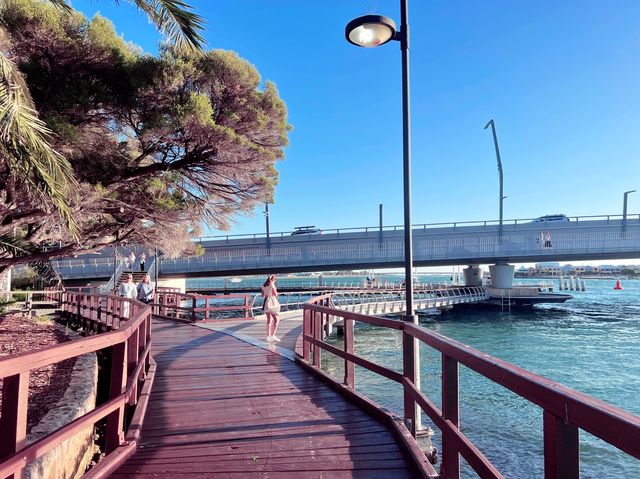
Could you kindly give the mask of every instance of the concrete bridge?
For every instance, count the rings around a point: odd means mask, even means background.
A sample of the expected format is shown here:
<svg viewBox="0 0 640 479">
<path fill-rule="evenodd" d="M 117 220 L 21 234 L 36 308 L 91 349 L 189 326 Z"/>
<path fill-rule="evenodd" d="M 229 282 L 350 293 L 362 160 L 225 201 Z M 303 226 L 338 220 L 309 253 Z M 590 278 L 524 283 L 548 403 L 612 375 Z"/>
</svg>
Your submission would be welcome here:
<svg viewBox="0 0 640 479">
<path fill-rule="evenodd" d="M 640 257 L 640 216 L 626 217 L 610 215 L 594 217 L 574 217 L 568 222 L 548 222 L 522 219 L 505 221 L 502 236 L 496 221 L 421 225 L 413 226 L 414 265 L 421 266 L 497 264 L 492 273 L 493 278 L 509 277 L 513 269 L 507 263 L 528 262 L 624 259 Z M 404 260 L 403 233 L 402 227 L 393 227 L 326 230 L 321 234 L 293 235 L 289 233 L 275 233 L 268 238 L 264 235 L 222 236 L 199 239 L 206 252 L 198 257 L 160 260 L 156 265 L 160 278 L 204 277 L 293 272 L 402 267 Z M 76 260 L 62 260 L 56 263 L 64 278 L 97 277 L 110 277 L 114 271 L 112 252 L 106 250 L 103 254 Z"/>
</svg>

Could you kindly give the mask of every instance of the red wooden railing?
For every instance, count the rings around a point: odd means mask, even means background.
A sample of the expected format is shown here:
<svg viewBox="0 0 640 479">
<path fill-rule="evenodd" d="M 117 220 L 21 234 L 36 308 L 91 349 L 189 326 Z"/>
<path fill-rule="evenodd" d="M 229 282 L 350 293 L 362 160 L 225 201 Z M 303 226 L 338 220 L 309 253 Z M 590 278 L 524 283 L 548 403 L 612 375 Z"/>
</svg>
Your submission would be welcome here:
<svg viewBox="0 0 640 479">
<path fill-rule="evenodd" d="M 250 315 L 250 295 L 246 294 L 222 294 L 212 295 L 188 294 L 177 292 L 169 292 L 160 290 L 157 294 L 153 304 L 152 303 L 154 314 L 177 319 L 182 319 L 193 322 L 198 320 L 205 321 L 212 319 L 212 313 L 221 312 L 240 312 L 237 316 L 224 318 L 227 319 L 249 319 Z M 212 303 L 219 300 L 240 300 L 240 304 L 231 304 L 216 306 Z"/>
<path fill-rule="evenodd" d="M 140 397 L 147 397 L 155 369 L 155 365 L 149 354 L 151 341 L 151 307 L 134 300 L 94 294 L 66 292 L 47 292 L 51 295 L 60 294 L 61 314 L 66 320 L 80 322 L 86 331 L 103 333 L 61 344 L 0 359 L 0 376 L 2 380 L 2 406 L 0 418 L 0 478 L 20 476 L 23 467 L 79 432 L 106 418 L 106 449 L 107 457 L 103 470 L 117 455 L 121 459 L 134 449 L 146 401 Z M 33 370 L 88 353 L 108 349 L 111 353 L 111 367 L 108 402 L 98 405 L 95 409 L 29 445 L 25 445 L 29 373 Z M 118 454 L 108 455 L 117 449 Z"/>
<path fill-rule="evenodd" d="M 322 350 L 326 351 L 344 359 L 344 387 L 355 392 L 355 368 L 356 364 L 402 385 L 404 392 L 404 414 L 408 424 L 415 424 L 416 404 L 442 432 L 442 456 L 440 478 L 460 478 L 460 454 L 481 478 L 500 478 L 504 477 L 460 430 L 459 405 L 459 365 L 463 365 L 524 398 L 543 409 L 544 459 L 545 479 L 577 479 L 579 475 L 579 430 L 582 429 L 640 460 L 640 417 L 571 389 L 412 323 L 351 313 L 332 308 L 331 294 L 311 299 L 304 307 L 302 345 L 298 349 L 298 360 L 317 373 L 326 376 L 320 371 Z M 353 338 L 355 321 L 401 331 L 403 336 L 403 373 L 398 372 L 371 362 L 355 354 Z M 416 340 L 440 352 L 442 356 L 442 411 L 410 380 L 413 376 L 414 345 Z M 324 342 L 325 325 L 331 316 L 344 319 L 344 350 Z"/>
</svg>

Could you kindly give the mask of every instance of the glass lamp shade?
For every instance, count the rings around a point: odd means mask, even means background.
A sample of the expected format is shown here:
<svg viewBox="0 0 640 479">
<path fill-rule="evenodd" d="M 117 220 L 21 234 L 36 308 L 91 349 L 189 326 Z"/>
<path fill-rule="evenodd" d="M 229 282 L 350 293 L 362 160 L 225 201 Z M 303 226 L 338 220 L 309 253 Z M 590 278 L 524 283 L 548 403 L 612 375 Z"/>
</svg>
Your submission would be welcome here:
<svg viewBox="0 0 640 479">
<path fill-rule="evenodd" d="M 377 47 L 393 39 L 395 35 L 395 23 L 387 17 L 375 15 L 367 15 L 353 20 L 346 26 L 345 33 L 346 39 L 351 43 L 355 45 L 367 48 Z"/>
</svg>

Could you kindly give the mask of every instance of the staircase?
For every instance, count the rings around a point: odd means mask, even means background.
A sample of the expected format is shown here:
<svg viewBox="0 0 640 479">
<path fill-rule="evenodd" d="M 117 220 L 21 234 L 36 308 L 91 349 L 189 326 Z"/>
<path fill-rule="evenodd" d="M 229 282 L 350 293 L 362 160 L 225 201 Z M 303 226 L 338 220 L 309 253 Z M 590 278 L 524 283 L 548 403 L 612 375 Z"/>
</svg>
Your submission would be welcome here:
<svg viewBox="0 0 640 479">
<path fill-rule="evenodd" d="M 136 284 L 140 283 L 145 275 L 149 273 L 146 272 L 134 271 L 133 272 L 129 271 L 123 271 L 120 276 L 115 286 L 115 290 L 118 291 L 120 284 L 126 282 L 129 274 L 133 274 L 133 282 Z"/>
</svg>

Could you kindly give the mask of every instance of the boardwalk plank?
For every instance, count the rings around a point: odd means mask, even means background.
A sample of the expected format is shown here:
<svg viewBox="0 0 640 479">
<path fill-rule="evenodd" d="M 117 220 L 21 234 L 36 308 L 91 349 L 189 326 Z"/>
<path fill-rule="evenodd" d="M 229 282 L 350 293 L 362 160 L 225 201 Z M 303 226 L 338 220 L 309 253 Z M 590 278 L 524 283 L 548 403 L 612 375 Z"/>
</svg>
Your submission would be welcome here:
<svg viewBox="0 0 640 479">
<path fill-rule="evenodd" d="M 201 478 L 358 478 L 414 477 L 413 464 L 407 458 L 387 427 L 289 360 L 269 351 L 261 349 L 225 334 L 205 330 L 188 325 L 154 321 L 152 353 L 158 368 L 137 452 L 113 474 L 114 478 L 196 477 Z"/>
</svg>

